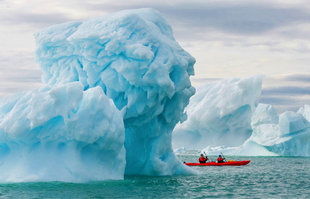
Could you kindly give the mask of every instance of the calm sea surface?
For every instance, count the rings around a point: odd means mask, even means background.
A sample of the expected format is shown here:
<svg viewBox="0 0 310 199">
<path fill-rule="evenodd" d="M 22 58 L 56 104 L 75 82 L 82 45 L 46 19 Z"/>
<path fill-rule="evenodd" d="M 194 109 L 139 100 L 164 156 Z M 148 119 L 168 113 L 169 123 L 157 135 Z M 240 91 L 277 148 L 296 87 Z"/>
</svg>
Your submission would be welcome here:
<svg viewBox="0 0 310 199">
<path fill-rule="evenodd" d="M 44 183 L 22 183 L 0 184 L 0 198 L 102 198 L 209 198 L 306 198 L 310 198 L 310 158 L 266 157 L 235 157 L 231 158 L 227 157 L 227 159 L 242 160 L 250 159 L 251 163 L 247 166 L 235 167 L 201 167 L 195 168 L 199 173 L 199 175 L 193 176 L 176 176 L 160 177 L 130 176 L 121 181 L 109 181 L 86 183 L 82 184 L 54 182 Z M 178 155 L 182 161 L 190 162 L 197 161 L 197 157 L 192 155 Z"/>
</svg>

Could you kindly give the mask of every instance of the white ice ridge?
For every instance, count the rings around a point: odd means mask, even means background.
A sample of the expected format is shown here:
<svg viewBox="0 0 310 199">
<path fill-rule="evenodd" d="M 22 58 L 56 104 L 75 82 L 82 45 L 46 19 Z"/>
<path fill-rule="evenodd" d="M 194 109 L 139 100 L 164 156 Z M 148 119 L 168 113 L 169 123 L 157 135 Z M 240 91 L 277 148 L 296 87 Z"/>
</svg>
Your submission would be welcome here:
<svg viewBox="0 0 310 199">
<path fill-rule="evenodd" d="M 196 94 L 191 98 L 189 106 L 186 109 L 189 118 L 184 122 L 177 125 L 173 133 L 173 144 L 174 148 L 184 147 L 187 149 L 196 149 L 200 150 L 208 146 L 216 146 L 220 145 L 233 146 L 240 146 L 246 139 L 250 137 L 252 131 L 251 126 L 251 117 L 261 93 L 262 77 L 260 76 L 254 76 L 254 77 L 239 79 L 229 79 L 208 83 L 198 88 Z"/>
<path fill-rule="evenodd" d="M 115 179 L 123 178 L 124 174 L 152 175 L 165 175 L 182 174 L 190 172 L 176 157 L 171 147 L 171 132 L 177 123 L 186 118 L 184 110 L 195 90 L 191 85 L 189 76 L 194 74 L 195 59 L 180 47 L 173 37 L 172 29 L 158 12 L 152 9 L 139 9 L 119 12 L 107 17 L 101 17 L 82 22 L 72 22 L 53 26 L 39 32 L 35 36 L 38 47 L 37 58 L 43 72 L 42 80 L 46 87 L 21 95 L 0 105 L 0 116 L 1 170 L 7 172 L 0 174 L 0 181 L 50 180 L 75 181 Z"/>
</svg>

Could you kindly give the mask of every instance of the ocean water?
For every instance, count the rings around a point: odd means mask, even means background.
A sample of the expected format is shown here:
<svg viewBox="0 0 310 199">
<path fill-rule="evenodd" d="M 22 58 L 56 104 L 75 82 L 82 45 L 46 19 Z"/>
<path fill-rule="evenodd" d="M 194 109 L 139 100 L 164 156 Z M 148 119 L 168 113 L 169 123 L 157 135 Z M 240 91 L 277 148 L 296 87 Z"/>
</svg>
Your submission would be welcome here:
<svg viewBox="0 0 310 199">
<path fill-rule="evenodd" d="M 242 160 L 250 159 L 251 163 L 247 166 L 233 167 L 194 167 L 200 174 L 192 176 L 171 176 L 157 177 L 135 176 L 126 176 L 124 180 L 116 181 L 109 181 L 82 183 L 40 182 L 0 184 L 0 198 L 102 198 L 310 198 L 310 158 L 294 157 L 226 157 L 227 159 Z M 188 162 L 197 162 L 198 156 L 190 155 L 179 155 L 180 160 Z M 211 159 L 216 159 L 216 157 L 211 157 Z"/>
</svg>

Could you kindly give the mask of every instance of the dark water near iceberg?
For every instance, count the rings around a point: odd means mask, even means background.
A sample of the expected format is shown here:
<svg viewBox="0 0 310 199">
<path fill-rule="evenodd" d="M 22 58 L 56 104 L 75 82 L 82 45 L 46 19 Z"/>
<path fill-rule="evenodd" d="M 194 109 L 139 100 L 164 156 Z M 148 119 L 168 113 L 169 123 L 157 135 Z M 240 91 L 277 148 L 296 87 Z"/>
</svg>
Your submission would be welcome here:
<svg viewBox="0 0 310 199">
<path fill-rule="evenodd" d="M 241 160 L 250 159 L 251 163 L 249 165 L 241 167 L 201 167 L 195 168 L 199 173 L 199 175 L 193 176 L 176 176 L 156 177 L 134 176 L 127 177 L 122 181 L 109 181 L 86 183 L 79 184 L 54 182 L 44 183 L 22 183 L 0 184 L 0 198 L 209 198 L 293 198 L 310 198 L 310 158 L 292 157 L 235 157 L 231 158 L 227 157 L 229 159 Z M 197 157 L 190 155 L 180 155 L 179 158 L 183 161 L 189 162 L 196 161 Z M 210 157 L 214 159 L 217 157 Z"/>
</svg>

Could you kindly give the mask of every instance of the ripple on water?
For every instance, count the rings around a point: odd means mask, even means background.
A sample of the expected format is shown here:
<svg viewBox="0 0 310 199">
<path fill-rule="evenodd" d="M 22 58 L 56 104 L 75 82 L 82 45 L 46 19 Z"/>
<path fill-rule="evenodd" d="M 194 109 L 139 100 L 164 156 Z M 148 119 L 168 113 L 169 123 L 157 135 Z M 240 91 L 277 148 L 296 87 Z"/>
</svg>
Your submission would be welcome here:
<svg viewBox="0 0 310 199">
<path fill-rule="evenodd" d="M 199 171 L 199 175 L 191 176 L 170 176 L 158 177 L 136 176 L 127 176 L 123 181 L 111 181 L 84 183 L 80 184 L 55 182 L 45 183 L 22 183 L 0 184 L 0 198 L 216 198 L 279 198 L 283 197 L 288 198 L 310 198 L 310 158 L 261 157 L 233 157 L 239 160 L 251 159 L 250 165 L 239 167 L 196 167 L 195 169 Z M 192 162 L 196 162 L 197 157 L 190 155 L 179 156 L 181 161 Z M 217 157 L 210 157 L 214 159 Z"/>
</svg>

